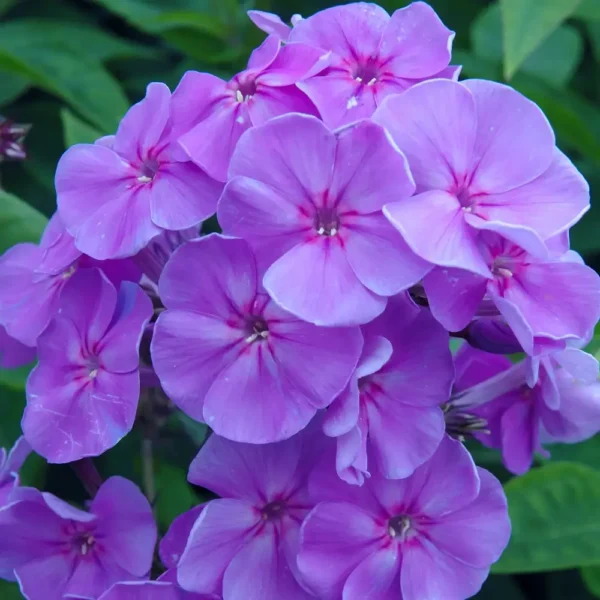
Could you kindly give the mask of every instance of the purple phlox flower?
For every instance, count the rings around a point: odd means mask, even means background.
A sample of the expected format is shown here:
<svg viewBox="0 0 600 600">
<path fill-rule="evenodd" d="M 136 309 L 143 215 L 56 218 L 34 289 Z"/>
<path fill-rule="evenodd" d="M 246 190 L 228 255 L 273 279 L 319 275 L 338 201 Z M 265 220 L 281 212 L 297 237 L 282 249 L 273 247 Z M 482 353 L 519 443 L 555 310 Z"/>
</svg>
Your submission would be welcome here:
<svg viewBox="0 0 600 600">
<path fill-rule="evenodd" d="M 230 179 L 219 202 L 218 217 L 225 233 L 246 238 L 256 251 L 260 262 L 268 266 L 263 282 L 269 294 L 284 309 L 307 321 L 320 325 L 346 325 L 367 323 L 384 311 L 387 296 L 396 294 L 421 280 L 432 266 L 412 253 L 383 216 L 381 208 L 394 199 L 409 198 L 414 190 L 414 184 L 404 156 L 381 127 L 365 120 L 333 133 L 314 116 L 286 115 L 247 132 L 240 141 L 231 162 Z"/>
<path fill-rule="evenodd" d="M 327 57 L 318 49 L 299 43 L 290 43 L 283 46 L 278 36 L 271 35 L 251 55 L 247 68 L 227 82 L 211 74 L 190 71 L 185 74 L 173 95 L 174 108 L 181 116 L 180 130 L 182 134 L 180 144 L 196 164 L 220 181 L 226 181 L 230 159 L 240 136 L 251 127 L 262 124 L 271 118 L 291 112 L 318 114 L 313 104 L 297 86 L 298 82 L 323 68 L 327 65 Z"/>
<path fill-rule="evenodd" d="M 58 310 L 62 290 L 76 270 L 98 266 L 117 287 L 123 281 L 139 281 L 141 274 L 138 268 L 129 260 L 97 261 L 81 253 L 75 246 L 74 239 L 67 232 L 57 212 L 48 223 L 39 245 L 28 243 L 18 244 L 7 251 L 0 259 L 0 323 L 4 325 L 8 334 L 28 346 L 34 347 L 38 337 Z"/>
<path fill-rule="evenodd" d="M 171 100 L 171 94 L 167 86 L 161 83 L 151 83 L 147 89 L 146 97 L 129 110 L 119 125 L 116 135 L 100 139 L 94 144 L 77 144 L 68 149 L 59 161 L 55 180 L 59 212 L 68 230 L 74 236 L 77 249 L 97 259 L 121 258 L 134 255 L 147 245 L 150 240 L 166 230 L 182 230 L 197 225 L 214 213 L 222 187 L 188 159 L 176 143 L 176 123 L 178 107 Z"/>
<path fill-rule="evenodd" d="M 282 21 L 281 17 L 273 13 L 256 10 L 249 10 L 247 13 L 251 21 L 260 29 L 269 35 L 274 35 L 283 41 L 287 41 L 288 38 L 291 31 L 291 27 Z M 291 24 L 293 28 L 303 18 L 298 14 L 294 14 L 291 18 Z"/>
<path fill-rule="evenodd" d="M 151 240 L 145 248 L 140 251 L 134 258 L 135 264 L 139 266 L 148 279 L 154 284 L 158 284 L 160 276 L 170 257 L 177 248 L 184 243 L 200 236 L 200 232 L 197 226 L 189 229 L 178 231 L 165 231 Z"/>
<path fill-rule="evenodd" d="M 118 291 L 98 269 L 87 269 L 76 272 L 64 288 L 60 303 L 60 309 L 38 340 L 38 364 L 31 373 L 27 382 L 27 403 L 22 424 L 25 436 L 36 452 L 43 456 L 50 462 L 66 463 L 88 456 L 96 456 L 113 446 L 132 428 L 136 413 L 140 388 L 138 349 L 143 330 L 153 311 L 150 300 L 136 284 L 124 281 Z"/>
<path fill-rule="evenodd" d="M 337 438 L 337 470 L 340 477 L 349 483 L 362 485 L 365 476 L 369 477 L 371 461 L 375 461 L 379 473 L 388 478 L 405 478 L 432 456 L 442 439 L 445 431 L 444 416 L 440 407 L 449 400 L 454 371 L 446 330 L 426 311 L 421 311 L 404 297 L 391 298 L 384 315 L 363 328 L 365 343 L 357 369 L 348 386 L 328 410 L 324 419 L 323 428 L 326 434 Z"/>
<path fill-rule="evenodd" d="M 530 468 L 535 452 L 546 454 L 541 444 L 549 442 L 573 443 L 589 438 L 600 430 L 600 385 L 598 381 L 598 364 L 595 358 L 576 348 L 568 348 L 540 358 L 529 358 L 515 366 L 506 358 L 476 350 L 465 346 L 456 355 L 456 380 L 452 402 L 468 408 L 470 412 L 486 420 L 489 432 L 475 436 L 486 445 L 501 450 L 505 466 L 513 473 L 523 474 Z"/>
<path fill-rule="evenodd" d="M 0 368 L 7 369 L 12 369 L 29 364 L 36 358 L 36 349 L 23 344 L 9 335 L 4 327 L 0 325 Z"/>
<path fill-rule="evenodd" d="M 487 263 L 491 275 L 487 278 L 462 269 L 437 267 L 424 278 L 424 287 L 432 314 L 450 331 L 460 331 L 478 314 L 501 314 L 525 352 L 531 355 L 562 346 L 569 339 L 586 339 L 600 318 L 600 278 L 594 270 L 579 262 L 557 259 L 549 255 L 545 246 L 533 232 L 523 230 L 520 234 L 520 246 L 493 232 L 482 232 L 481 237 L 482 256 L 487 253 Z"/>
<path fill-rule="evenodd" d="M 363 600 L 370 598 L 381 600 L 421 600 L 426 599 L 463 600 L 477 593 L 488 574 L 490 565 L 498 560 L 510 537 L 510 526 L 505 495 L 499 482 L 486 470 L 476 467 L 466 449 L 458 442 L 446 436 L 432 458 L 404 480 L 389 480 L 376 473 L 361 487 L 347 485 L 337 478 L 334 467 L 324 460 L 311 476 L 310 489 L 318 489 L 323 499 L 305 519 L 300 536 L 298 566 L 310 591 L 324 600 Z"/>
<path fill-rule="evenodd" d="M 300 586 L 296 565 L 296 558 L 299 530 L 303 519 L 316 503 L 307 495 L 307 478 L 326 441 L 318 422 L 288 440 L 274 444 L 254 445 L 232 442 L 215 435 L 210 438 L 191 465 L 188 478 L 191 483 L 210 489 L 222 498 L 208 502 L 194 525 L 177 568 L 178 581 L 183 588 L 200 593 L 217 593 L 225 600 L 309 600 L 312 596 Z"/>
<path fill-rule="evenodd" d="M 362 337 L 359 328 L 320 328 L 299 320 L 276 305 L 262 289 L 254 257 L 246 241 L 213 234 L 188 243 L 176 251 L 164 270 L 159 286 L 160 296 L 167 310 L 161 313 L 155 325 L 151 349 L 153 365 L 168 396 L 185 412 L 194 419 L 208 423 L 218 434 L 236 441 L 259 443 L 278 441 L 289 437 L 305 427 L 318 410 L 327 407 L 346 386 L 356 366 L 362 347 Z M 203 265 L 190 279 L 190 265 Z"/>
<path fill-rule="evenodd" d="M 24 141 L 31 128 L 31 124 L 18 124 L 4 117 L 0 116 L 0 161 L 8 159 L 11 160 L 23 160 L 27 158 L 27 154 Z"/>
<path fill-rule="evenodd" d="M 4 578 L 18 580 L 24 597 L 30 600 L 60 600 L 71 597 L 95 600 L 115 582 L 146 579 L 151 567 L 157 532 L 151 508 L 146 498 L 133 483 L 120 477 L 112 477 L 105 482 L 89 505 L 89 513 L 73 507 L 50 493 L 42 493 L 32 488 L 20 488 L 13 493 L 10 504 L 0 510 L 0 575 Z"/>
<path fill-rule="evenodd" d="M 217 596 L 193 594 L 182 589 L 175 582 L 165 581 L 162 577 L 155 581 L 136 581 L 120 582 L 114 585 L 97 600 L 219 600 Z"/>
<path fill-rule="evenodd" d="M 31 447 L 23 437 L 20 437 L 15 443 L 7 455 L 5 448 L 0 448 L 0 507 L 4 506 L 10 501 L 10 497 L 19 484 L 19 471 L 31 452 Z"/>
<path fill-rule="evenodd" d="M 401 233 L 412 250 L 425 259 L 440 266 L 462 268 L 484 276 L 491 274 L 478 242 L 480 230 L 491 229 L 517 240 L 525 228 L 533 229 L 544 240 L 565 231 L 589 209 L 589 188 L 585 180 L 565 155 L 556 148 L 551 126 L 539 107 L 511 88 L 495 82 L 476 80 L 460 82 L 437 80 L 418 84 L 402 94 L 388 98 L 375 114 L 373 119 L 387 128 L 395 142 L 406 155 L 417 187 L 415 196 L 393 202 L 383 209 L 387 217 Z"/>
<path fill-rule="evenodd" d="M 288 42 L 302 42 L 319 48 L 329 54 L 329 67 L 312 77 L 297 84 L 316 105 L 323 119 L 328 125 L 336 127 L 361 119 L 370 117 L 386 96 L 400 93 L 424 79 L 439 78 L 457 79 L 461 68 L 449 66 L 454 33 L 445 27 L 433 9 L 427 3 L 415 2 L 405 8 L 397 10 L 391 16 L 382 8 L 375 4 L 360 2 L 326 9 L 295 24 L 288 37 Z"/>
</svg>

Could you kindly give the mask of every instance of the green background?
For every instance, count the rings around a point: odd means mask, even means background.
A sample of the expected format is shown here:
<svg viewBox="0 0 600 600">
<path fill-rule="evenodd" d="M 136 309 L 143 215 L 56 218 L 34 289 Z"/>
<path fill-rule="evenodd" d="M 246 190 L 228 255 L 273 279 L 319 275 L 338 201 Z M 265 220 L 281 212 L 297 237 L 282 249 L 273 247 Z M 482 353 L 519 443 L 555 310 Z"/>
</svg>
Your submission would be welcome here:
<svg viewBox="0 0 600 600">
<path fill-rule="evenodd" d="M 320 0 L 257 0 L 256 4 L 231 0 L 0 0 L 0 113 L 13 121 L 31 124 L 26 162 L 0 162 L 0 252 L 18 241 L 36 240 L 55 207 L 53 179 L 56 162 L 67 146 L 113 132 L 129 105 L 142 97 L 149 81 L 164 81 L 173 89 L 186 69 L 209 71 L 227 79 L 243 68 L 252 49 L 265 37 L 247 18 L 245 11 L 254 8 L 276 12 L 287 20 L 294 12 L 307 16 L 330 5 Z M 555 129 L 559 146 L 588 178 L 592 192 L 592 211 L 572 230 L 572 245 L 595 269 L 600 270 L 600 0 L 430 0 L 446 24 L 457 32 L 453 64 L 463 64 L 463 76 L 507 81 L 542 107 Z M 475 446 L 471 447 L 478 463 L 492 470 L 506 485 L 514 531 L 512 541 L 478 598 L 482 600 L 580 600 L 600 597 L 600 436 L 579 445 L 552 448 L 552 459 L 541 461 L 523 478 L 512 479 L 502 466 L 498 454 Z M 163 533 L 173 517 L 208 497 L 192 487 L 185 482 L 186 468 L 206 433 L 203 427 L 177 414 L 168 420 L 155 444 L 156 513 Z M 14 372 L 0 372 L 0 446 L 10 446 L 19 433 L 27 368 Z M 26 462 L 23 480 L 75 502 L 83 502 L 86 495 L 69 467 L 48 467 L 36 456 Z M 141 483 L 141 431 L 137 430 L 97 461 L 103 475 L 119 473 Z M 0 582 L 0 599 L 5 600 L 22 597 L 14 585 Z M 390 12 L 409 2 L 387 1 L 380 3 Z M 600 341 L 593 341 L 590 351 L 599 351 Z"/>
</svg>

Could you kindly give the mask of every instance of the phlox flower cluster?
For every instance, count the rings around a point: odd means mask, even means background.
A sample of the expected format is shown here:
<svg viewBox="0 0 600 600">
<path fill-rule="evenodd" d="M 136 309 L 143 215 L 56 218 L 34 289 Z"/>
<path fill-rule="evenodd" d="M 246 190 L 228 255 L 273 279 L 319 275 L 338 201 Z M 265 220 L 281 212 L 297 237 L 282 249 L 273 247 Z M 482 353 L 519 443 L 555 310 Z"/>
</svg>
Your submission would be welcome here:
<svg viewBox="0 0 600 600">
<path fill-rule="evenodd" d="M 598 361 L 584 351 L 600 315 L 600 279 L 569 246 L 569 230 L 590 207 L 587 182 L 557 146 L 550 123 L 535 104 L 508 86 L 485 80 L 459 80 L 460 67 L 451 65 L 453 34 L 426 3 L 416 2 L 390 15 L 375 4 L 357 3 L 334 7 L 287 24 L 275 15 L 251 10 L 249 17 L 268 37 L 251 55 L 246 69 L 226 82 L 208 73 L 187 72 L 174 92 L 155 82 L 124 117 L 115 135 L 69 148 L 57 165 L 57 208 L 39 244 L 18 244 L 0 257 L 0 364 L 8 369 L 38 359 L 28 379 L 22 439 L 0 458 L 0 577 L 17 581 L 28 600 L 311 600 L 463 600 L 476 594 L 510 539 L 510 523 L 503 488 L 491 473 L 477 466 L 463 443 L 467 437 L 500 451 L 507 470 L 523 475 L 546 444 L 579 442 L 600 431 Z M 31 449 L 52 463 L 83 463 L 115 446 L 131 430 L 140 412 L 153 414 L 155 400 L 208 426 L 212 432 L 189 467 L 188 481 L 216 496 L 177 518 L 161 540 L 153 563 L 157 532 L 149 502 L 133 483 L 115 476 L 96 487 L 85 510 L 19 483 L 18 472 Z M 203 234 L 202 223 L 215 214 L 222 232 Z M 461 346 L 451 353 L 451 337 Z"/>
</svg>

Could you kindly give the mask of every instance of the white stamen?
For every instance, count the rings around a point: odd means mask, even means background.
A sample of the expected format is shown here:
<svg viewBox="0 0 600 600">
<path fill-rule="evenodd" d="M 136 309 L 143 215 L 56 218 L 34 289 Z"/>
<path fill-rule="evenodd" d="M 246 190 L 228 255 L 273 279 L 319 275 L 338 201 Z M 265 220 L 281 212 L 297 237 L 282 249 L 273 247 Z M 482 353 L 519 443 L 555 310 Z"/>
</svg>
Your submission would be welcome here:
<svg viewBox="0 0 600 600">
<path fill-rule="evenodd" d="M 140 175 L 137 179 L 138 182 L 143 183 L 147 183 L 152 181 L 152 178 L 149 177 L 145 175 Z"/>
<path fill-rule="evenodd" d="M 356 97 L 354 96 L 353 96 L 348 100 L 347 105 L 347 109 L 350 109 L 355 107 L 358 106 L 358 101 Z"/>
<path fill-rule="evenodd" d="M 89 372 L 89 377 L 92 379 L 96 377 L 98 373 L 98 369 L 94 369 Z"/>
<path fill-rule="evenodd" d="M 321 226 L 317 231 L 318 234 L 323 235 L 325 232 L 325 228 Z"/>
<path fill-rule="evenodd" d="M 371 79 L 367 84 L 369 86 L 371 86 L 375 84 L 377 80 L 375 77 Z"/>
<path fill-rule="evenodd" d="M 330 231 L 330 235 L 333 236 L 337 234 L 337 230 L 336 228 L 332 228 Z"/>
<path fill-rule="evenodd" d="M 244 97 L 240 90 L 237 90 L 236 93 L 236 99 L 238 102 L 242 102 L 244 101 Z"/>
<path fill-rule="evenodd" d="M 237 117 L 236 122 L 240 124 L 243 124 L 244 122 L 244 118 L 242 116 L 238 116 L 240 117 Z"/>
<path fill-rule="evenodd" d="M 361 81 L 362 83 L 362 78 L 359 76 L 358 75 L 355 79 L 356 81 L 360 83 Z"/>
<path fill-rule="evenodd" d="M 497 273 L 502 276 L 505 277 L 509 278 L 513 276 L 513 274 L 509 269 L 501 267 L 499 267 L 495 269 L 496 273 Z"/>
</svg>

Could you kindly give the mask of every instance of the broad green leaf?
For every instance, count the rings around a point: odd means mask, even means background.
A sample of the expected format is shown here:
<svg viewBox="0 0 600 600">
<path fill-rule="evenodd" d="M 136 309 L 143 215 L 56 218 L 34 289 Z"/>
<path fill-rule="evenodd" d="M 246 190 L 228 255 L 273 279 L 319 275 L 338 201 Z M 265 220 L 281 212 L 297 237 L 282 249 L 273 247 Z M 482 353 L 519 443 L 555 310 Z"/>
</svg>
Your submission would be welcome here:
<svg viewBox="0 0 600 600">
<path fill-rule="evenodd" d="M 548 571 L 600 564 L 600 475 L 595 469 L 574 463 L 550 463 L 542 467 L 534 469 L 522 477 L 513 479 L 505 486 L 512 525 L 512 535 L 508 546 L 500 560 L 492 569 L 497 573 L 519 573 Z"/>
<path fill-rule="evenodd" d="M 155 506 L 158 523 L 162 531 L 166 531 L 174 519 L 176 517 L 197 505 L 200 501 L 194 490 L 187 482 L 187 471 L 164 462 L 155 462 L 155 471 L 156 499 Z"/>
<path fill-rule="evenodd" d="M 61 97 L 78 112 L 99 127 L 107 131 L 113 131 L 128 107 L 129 103 L 124 93 L 114 78 L 99 64 L 86 58 L 82 53 L 71 52 L 62 47 L 53 45 L 37 46 L 33 40 L 30 45 L 12 44 L 10 38 L 0 37 L 0 71 L 18 74 L 50 93 Z"/>
<path fill-rule="evenodd" d="M 5 191 L 0 190 L 0 230 L 2 234 L 0 237 L 0 253 L 2 253 L 11 246 L 20 242 L 38 242 L 47 223 L 47 219 L 40 213 L 17 197 Z"/>
<path fill-rule="evenodd" d="M 585 441 L 574 444 L 559 444 L 547 446 L 547 448 L 550 452 L 551 456 L 550 460 L 554 462 L 558 461 L 580 463 L 600 471 L 600 434 Z"/>
<path fill-rule="evenodd" d="M 23 596 L 20 591 L 18 583 L 16 583 L 0 580 L 0 597 L 3 600 L 23 600 Z"/>
<path fill-rule="evenodd" d="M 584 98 L 568 90 L 559 90 L 552 87 L 535 77 L 517 74 L 511 82 L 512 86 L 538 104 L 549 119 L 559 139 L 559 144 L 563 149 L 570 148 L 578 151 L 600 165 L 600 112 L 596 106 Z M 457 49 L 453 54 L 455 62 L 463 65 L 463 76 L 502 80 L 499 64 Z"/>
<path fill-rule="evenodd" d="M 582 0 L 500 0 L 502 15 L 504 38 L 504 71 L 506 79 L 510 79 L 528 56 L 567 18 L 572 15 Z"/>
<path fill-rule="evenodd" d="M 21 428 L 20 424 L 25 404 L 25 395 L 23 391 L 19 391 L 0 385 L 0 447 L 8 448 L 12 446 L 17 439 L 21 434 Z"/>
<path fill-rule="evenodd" d="M 225 23 L 218 18 L 213 14 L 182 10 L 180 11 L 171 11 L 162 13 L 157 16 L 154 21 L 157 25 L 168 29 L 176 27 L 183 27 L 191 29 L 218 37 L 225 37 L 228 33 L 228 29 Z"/>
<path fill-rule="evenodd" d="M 600 19 L 594 22 L 590 22 L 586 24 L 589 37 L 591 45 L 596 61 L 600 62 Z"/>
<path fill-rule="evenodd" d="M 0 106 L 3 106 L 13 101 L 25 92 L 30 85 L 28 79 L 17 74 L 2 72 L 0 72 Z"/>
<path fill-rule="evenodd" d="M 581 575 L 584 582 L 589 591 L 594 595 L 600 599 L 600 565 L 597 566 L 591 566 L 585 567 L 581 569 Z"/>
<path fill-rule="evenodd" d="M 600 2 L 597 0 L 582 0 L 580 4 L 576 10 L 574 16 L 590 21 L 600 21 Z"/>
<path fill-rule="evenodd" d="M 576 28 L 568 25 L 563 25 L 551 33 L 547 39 L 541 43 L 523 63 L 519 70 L 524 73 L 529 73 L 554 86 L 562 87 L 572 78 L 583 55 L 583 39 Z M 473 24 L 471 30 L 471 40 L 474 53 L 484 59 L 501 63 L 503 55 L 503 47 L 502 24 L 499 4 L 494 4 L 483 11 Z"/>
<path fill-rule="evenodd" d="M 23 392 L 25 389 L 25 383 L 30 372 L 34 365 L 32 364 L 15 369 L 0 369 L 0 385 L 13 390 Z"/>
<path fill-rule="evenodd" d="M 598 223 L 600 223 L 600 170 L 596 161 L 588 160 L 574 162 L 577 167 L 590 184 L 591 198 L 591 204 L 590 209 L 584 216 L 570 231 L 570 239 L 572 248 L 578 252 L 584 254 L 591 254 L 600 251 L 600 237 L 598 234 Z M 600 331 L 598 331 L 591 343 L 591 349 L 587 350 L 593 353 L 600 360 Z"/>
<path fill-rule="evenodd" d="M 5 40 L 13 49 L 33 45 L 41 48 L 48 46 L 65 50 L 74 53 L 81 53 L 85 49 L 84 55 L 87 60 L 102 62 L 111 59 L 146 56 L 154 56 L 156 51 L 139 44 L 129 42 L 112 35 L 97 27 L 83 23 L 36 18 L 38 19 L 21 19 L 0 23 L 0 39 L 3 45 Z"/>
<path fill-rule="evenodd" d="M 61 116 L 63 127 L 63 135 L 65 143 L 67 147 L 80 143 L 93 143 L 104 134 L 75 115 L 67 108 L 61 109 Z"/>
<path fill-rule="evenodd" d="M 526 600 L 526 598 L 513 578 L 509 576 L 491 575 L 484 584 L 482 589 L 474 598 L 474 600 Z"/>
</svg>

